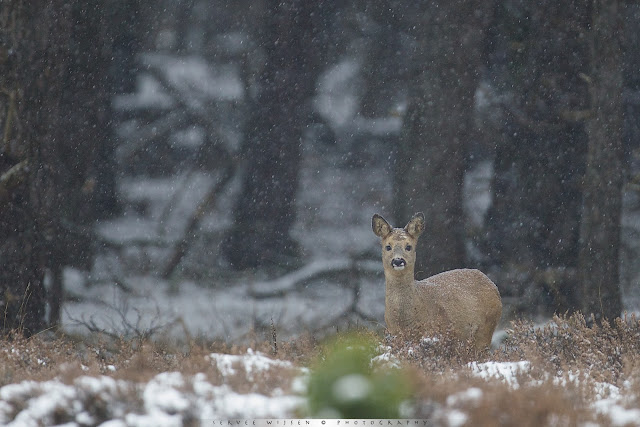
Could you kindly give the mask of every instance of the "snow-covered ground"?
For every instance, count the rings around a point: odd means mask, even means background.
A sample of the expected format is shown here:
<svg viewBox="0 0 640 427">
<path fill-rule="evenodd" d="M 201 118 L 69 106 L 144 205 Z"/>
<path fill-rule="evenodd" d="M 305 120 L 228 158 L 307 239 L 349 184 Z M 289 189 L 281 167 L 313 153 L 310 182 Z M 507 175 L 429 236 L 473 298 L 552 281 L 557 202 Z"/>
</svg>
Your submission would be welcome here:
<svg viewBox="0 0 640 427">
<path fill-rule="evenodd" d="M 306 368 L 298 368 L 286 361 L 276 360 L 249 349 L 245 355 L 232 355 L 213 353 L 206 357 L 218 370 L 223 378 L 222 384 L 212 384 L 205 374 L 185 375 L 179 372 L 164 372 L 144 383 L 114 379 L 108 376 L 79 376 L 69 383 L 58 379 L 43 382 L 25 381 L 0 387 L 0 424 L 11 426 L 63 425 L 68 426 L 99 425 L 103 427 L 209 425 L 221 421 L 225 423 L 231 419 L 260 419 L 297 418 L 304 412 L 306 383 L 309 372 Z M 593 381 L 597 398 L 591 406 L 594 413 L 605 417 L 612 426 L 640 425 L 640 409 L 626 409 L 623 394 L 615 385 Z M 482 388 L 475 385 L 449 395 L 443 405 L 439 404 L 432 421 L 440 425 L 459 427 L 472 420 L 464 409 L 471 405 L 479 405 L 484 395 Z M 500 380 L 515 390 L 532 366 L 528 361 L 515 362 L 503 362 L 469 363 L 468 370 L 471 374 L 488 381 Z M 289 370 L 294 373 L 289 393 L 277 388 L 267 394 L 256 392 L 237 393 L 229 383 L 232 376 L 242 375 L 242 380 L 250 384 L 258 376 L 274 368 Z M 552 379 L 557 383 L 588 380 L 583 376 L 571 375 Z M 390 361 L 394 356 L 383 354 L 376 358 Z"/>
<path fill-rule="evenodd" d="M 25 381 L 0 387 L 0 424 L 12 426 L 49 426 L 63 424 L 67 426 L 98 425 L 113 427 L 120 426 L 182 426 L 194 420 L 197 424 L 236 418 L 291 418 L 304 401 L 300 394 L 304 391 L 305 370 L 294 366 L 289 362 L 271 359 L 259 353 L 249 350 L 245 355 L 239 356 L 212 353 L 208 358 L 216 366 L 225 379 L 222 385 L 213 385 L 203 373 L 188 376 L 176 371 L 160 373 L 146 383 L 138 383 L 127 380 L 116 380 L 108 376 L 79 376 L 69 384 L 57 379 L 43 382 Z M 274 389 L 267 395 L 255 392 L 239 393 L 226 384 L 226 378 L 243 375 L 243 382 L 252 382 L 255 376 L 274 367 L 296 371 L 299 375 L 293 379 L 293 394 L 285 394 L 282 390 Z"/>
<path fill-rule="evenodd" d="M 618 386 L 607 383 L 595 381 L 587 376 L 582 376 L 571 373 L 553 378 L 552 383 L 565 386 L 567 382 L 579 383 L 581 381 L 588 381 L 593 388 L 596 398 L 591 406 L 593 411 L 606 417 L 612 426 L 635 426 L 640 425 L 640 409 L 636 408 L 626 409 L 625 404 L 625 399 Z M 469 366 L 473 374 L 484 379 L 499 379 L 515 389 L 520 386 L 520 382 L 532 368 L 530 361 L 520 361 L 518 362 L 489 362 L 481 363 L 471 362 Z M 464 392 L 449 396 L 447 404 L 451 403 L 454 407 L 459 399 L 480 399 L 483 391 L 476 388 L 471 388 Z M 630 388 L 629 382 L 625 381 L 623 387 Z"/>
</svg>

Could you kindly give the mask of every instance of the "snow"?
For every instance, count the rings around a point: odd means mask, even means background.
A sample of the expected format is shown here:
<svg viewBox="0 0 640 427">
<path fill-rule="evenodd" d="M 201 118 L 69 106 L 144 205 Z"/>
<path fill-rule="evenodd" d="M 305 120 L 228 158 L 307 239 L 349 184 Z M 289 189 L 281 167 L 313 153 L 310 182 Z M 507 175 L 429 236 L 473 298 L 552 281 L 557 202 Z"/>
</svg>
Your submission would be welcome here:
<svg viewBox="0 0 640 427">
<path fill-rule="evenodd" d="M 184 379 L 180 373 L 176 372 L 165 372 L 158 375 L 147 384 L 143 393 L 143 397 L 145 404 L 145 410 L 149 413 L 164 413 L 173 414 L 185 412 L 189 408 L 190 403 L 178 389 L 182 388 L 185 384 Z"/>
<path fill-rule="evenodd" d="M 594 403 L 593 406 L 598 413 L 606 415 L 610 420 L 612 426 L 620 426 L 637 425 L 640 419 L 640 409 L 636 408 L 628 409 L 620 405 L 617 399 L 603 399 Z"/>
<path fill-rule="evenodd" d="M 345 403 L 355 402 L 364 399 L 369 394 L 372 388 L 369 380 L 364 376 L 360 374 L 351 374 L 344 376 L 334 383 L 333 388 L 333 393 L 336 399 Z"/>
<path fill-rule="evenodd" d="M 491 195 L 490 186 L 493 170 L 493 164 L 489 161 L 482 161 L 476 167 L 471 169 L 465 174 L 463 188 L 464 193 L 463 206 L 466 217 L 474 227 L 481 227 L 484 222 L 484 217 L 491 204 Z"/>
<path fill-rule="evenodd" d="M 313 280 L 314 276 L 331 271 L 337 272 L 355 268 L 373 273 L 379 272 L 380 267 L 378 262 L 373 262 L 362 261 L 356 262 L 347 257 L 340 259 L 330 259 L 313 261 L 300 269 L 276 279 L 269 281 L 258 281 L 253 284 L 251 292 L 256 296 L 266 296 L 284 294 L 294 289 L 295 285 L 303 285 Z"/>
<path fill-rule="evenodd" d="M 304 396 L 309 369 L 297 367 L 288 361 L 272 359 L 261 353 L 248 349 L 246 353 L 233 355 L 214 353 L 205 356 L 219 371 L 223 379 L 221 384 L 212 384 L 204 373 L 188 375 L 178 372 L 164 372 L 156 375 L 144 384 L 105 376 L 82 376 L 75 378 L 71 384 L 66 384 L 57 379 L 46 381 L 25 381 L 0 387 L 0 424 L 10 426 L 65 425 L 98 425 L 110 427 L 131 426 L 181 426 L 198 419 L 201 423 L 230 419 L 250 419 L 295 418 L 305 405 Z M 628 408 L 617 386 L 606 383 L 592 382 L 598 394 L 592 408 L 594 412 L 607 418 L 612 426 L 635 425 L 640 418 L 640 408 Z M 451 394 L 437 411 L 436 418 L 447 426 L 462 426 L 471 420 L 464 408 L 477 407 L 485 397 L 483 390 L 477 385 Z M 228 384 L 231 378 L 241 374 L 251 384 L 261 372 L 283 368 L 295 372 L 290 393 L 279 389 L 272 389 L 269 394 L 255 392 L 239 393 Z M 529 361 L 523 360 L 516 362 L 473 362 L 468 365 L 473 374 L 487 381 L 499 380 L 515 389 L 521 386 L 517 380 L 532 368 Z M 360 398 L 370 392 L 369 380 L 359 375 L 347 375 L 334 385 L 336 394 L 347 401 Z M 584 376 L 569 373 L 552 379 L 557 384 L 562 385 L 569 381 L 585 380 Z M 372 366 L 381 360 L 392 360 L 387 347 L 381 346 L 377 351 L 384 352 L 372 360 Z M 623 387 L 631 387 L 626 381 Z"/>
<path fill-rule="evenodd" d="M 378 347 L 378 351 L 380 354 L 372 358 L 371 362 L 371 366 L 375 369 L 386 369 L 401 368 L 401 361 L 394 355 L 393 355 L 391 347 L 382 345 Z"/>
<path fill-rule="evenodd" d="M 200 107 L 197 98 L 206 98 L 230 101 L 240 99 L 244 96 L 244 86 L 239 77 L 239 72 L 231 65 L 212 67 L 200 56 L 180 57 L 158 53 L 147 53 L 142 56 L 142 61 L 145 66 L 156 68 L 161 72 L 166 80 L 174 87 L 184 93 L 188 93 L 196 97 L 192 101 L 195 107 Z"/>
<path fill-rule="evenodd" d="M 472 373 L 484 379 L 496 378 L 502 380 L 507 384 L 514 388 L 519 388 L 518 375 L 523 374 L 530 370 L 530 362 L 526 361 L 520 361 L 516 362 L 487 362 L 478 364 L 476 361 L 469 364 Z"/>
<path fill-rule="evenodd" d="M 468 421 L 468 417 L 465 413 L 458 410 L 452 410 L 448 412 L 446 418 L 448 427 L 460 427 L 464 425 Z"/>
<path fill-rule="evenodd" d="M 249 348 L 246 355 L 238 355 L 220 354 L 214 353 L 208 356 L 211 360 L 215 362 L 216 366 L 221 373 L 226 376 L 236 374 L 236 366 L 242 366 L 248 380 L 253 381 L 256 374 L 268 370 L 273 367 L 277 367 L 293 369 L 292 363 L 288 361 L 278 360 L 272 359 L 265 356 L 259 352 L 255 352 Z"/>
<path fill-rule="evenodd" d="M 472 402 L 477 404 L 481 400 L 483 393 L 481 389 L 476 387 L 472 387 L 468 389 L 451 395 L 447 397 L 446 402 L 448 406 L 455 406 L 462 402 Z"/>
<path fill-rule="evenodd" d="M 354 85 L 354 81 L 360 68 L 360 64 L 356 60 L 348 59 L 331 68 L 325 75 L 320 78 L 318 85 L 318 95 L 316 101 L 316 106 L 319 112 L 329 121 L 337 126 L 343 126 L 355 117 L 359 102 L 358 98 L 352 89 Z"/>
<path fill-rule="evenodd" d="M 171 97 L 163 91 L 161 84 L 149 75 L 144 74 L 139 76 L 137 82 L 138 88 L 138 92 L 134 94 L 124 94 L 115 96 L 112 104 L 114 109 L 125 111 L 145 108 L 168 109 L 175 107 L 175 103 Z"/>
<path fill-rule="evenodd" d="M 96 424 L 100 422 L 91 408 L 97 404 L 104 407 L 97 412 L 105 412 L 101 416 L 108 418 L 108 426 L 182 426 L 188 419 L 205 420 L 239 418 L 291 418 L 304 401 L 300 395 L 274 392 L 270 396 L 257 393 L 238 394 L 228 385 L 212 385 L 203 373 L 187 376 L 179 372 L 165 372 L 157 375 L 144 385 L 124 380 L 116 380 L 107 376 L 94 377 L 82 376 L 75 379 L 73 384 L 67 385 L 56 379 L 42 382 L 28 381 L 6 385 L 0 388 L 0 424 L 11 426 L 51 425 L 59 424 L 61 418 L 71 425 Z M 271 359 L 258 352 L 249 351 L 244 355 L 232 355 L 210 354 L 210 359 L 224 368 L 220 371 L 225 377 L 235 373 L 228 364 L 239 363 L 245 367 L 248 380 L 254 374 L 276 366 L 299 370 L 298 378 L 305 378 L 307 370 L 295 368 L 290 362 Z M 141 406 L 135 404 L 139 399 Z"/>
<path fill-rule="evenodd" d="M 640 408 L 625 408 L 624 400 L 618 387 L 612 384 L 594 381 L 589 382 L 594 388 L 596 399 L 591 406 L 594 411 L 607 417 L 613 426 L 638 425 L 640 418 Z M 481 363 L 471 362 L 469 366 L 473 374 L 485 379 L 498 379 L 515 389 L 519 388 L 518 376 L 524 374 L 531 369 L 531 364 L 528 360 L 514 362 L 489 362 Z M 552 378 L 553 383 L 564 387 L 570 381 L 578 385 L 580 381 L 589 381 L 588 375 L 583 376 L 569 371 L 566 375 L 562 375 Z M 449 396 L 446 403 L 455 403 L 463 396 L 469 397 L 469 389 L 466 393 Z M 482 394 L 473 390 L 471 399 L 479 399 Z M 535 385 L 534 382 L 528 385 Z"/>
</svg>

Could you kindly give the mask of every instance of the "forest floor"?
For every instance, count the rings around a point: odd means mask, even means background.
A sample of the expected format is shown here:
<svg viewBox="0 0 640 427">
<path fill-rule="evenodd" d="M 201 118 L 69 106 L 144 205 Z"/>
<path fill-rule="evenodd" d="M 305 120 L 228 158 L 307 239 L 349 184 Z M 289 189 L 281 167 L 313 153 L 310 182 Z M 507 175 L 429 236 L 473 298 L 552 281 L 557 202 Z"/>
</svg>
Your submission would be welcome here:
<svg viewBox="0 0 640 427">
<path fill-rule="evenodd" d="M 555 318 L 549 326 L 540 329 L 525 321 L 513 324 L 502 347 L 480 354 L 446 337 L 434 337 L 413 343 L 360 331 L 355 335 L 343 335 L 331 343 L 320 343 L 307 336 L 288 341 L 255 342 L 246 347 L 191 342 L 181 347 L 149 340 L 103 340 L 92 344 L 66 336 L 54 338 L 45 334 L 26 339 L 14 335 L 0 341 L 0 424 L 14 426 L 63 425 L 143 426 L 226 425 L 232 419 L 271 419 L 311 417 L 328 419 L 403 418 L 428 420 L 428 425 L 457 426 L 467 425 L 480 426 L 640 426 L 640 324 L 636 318 L 589 329 L 580 315 L 569 318 Z"/>
</svg>

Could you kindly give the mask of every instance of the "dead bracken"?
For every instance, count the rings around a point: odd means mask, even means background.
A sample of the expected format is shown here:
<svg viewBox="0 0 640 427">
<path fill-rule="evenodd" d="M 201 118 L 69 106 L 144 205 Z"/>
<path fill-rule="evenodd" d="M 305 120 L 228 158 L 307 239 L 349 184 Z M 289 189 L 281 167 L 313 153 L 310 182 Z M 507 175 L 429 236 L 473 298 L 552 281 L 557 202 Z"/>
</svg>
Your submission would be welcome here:
<svg viewBox="0 0 640 427">
<path fill-rule="evenodd" d="M 277 355 L 269 341 L 248 346 L 229 346 L 222 343 L 192 343 L 184 347 L 145 341 L 105 341 L 94 346 L 77 342 L 66 336 L 54 337 L 37 336 L 27 339 L 11 333 L 0 340 L 0 423 L 29 420 L 43 424 L 70 422 L 93 424 L 119 419 L 127 423 L 151 423 L 174 418 L 186 426 L 204 418 L 247 417 L 297 418 L 305 416 L 307 382 L 315 366 L 311 361 L 323 359 L 324 346 L 308 338 L 279 342 Z M 358 331 L 373 343 L 371 370 L 400 370 L 410 374 L 412 393 L 400 409 L 402 416 L 427 419 L 433 424 L 450 424 L 460 421 L 476 426 L 494 426 L 498 418 L 503 425 L 579 425 L 587 422 L 605 425 L 636 425 L 640 415 L 640 324 L 636 316 L 627 316 L 611 323 L 589 326 L 581 314 L 557 316 L 545 325 L 537 326 L 527 321 L 513 322 L 500 348 L 479 353 L 470 342 L 462 342 L 446 333 L 416 342 L 396 336 L 379 337 L 373 333 Z M 48 402 L 45 410 L 36 411 L 38 403 Z M 344 373 L 349 380 L 355 378 L 354 374 Z"/>
</svg>

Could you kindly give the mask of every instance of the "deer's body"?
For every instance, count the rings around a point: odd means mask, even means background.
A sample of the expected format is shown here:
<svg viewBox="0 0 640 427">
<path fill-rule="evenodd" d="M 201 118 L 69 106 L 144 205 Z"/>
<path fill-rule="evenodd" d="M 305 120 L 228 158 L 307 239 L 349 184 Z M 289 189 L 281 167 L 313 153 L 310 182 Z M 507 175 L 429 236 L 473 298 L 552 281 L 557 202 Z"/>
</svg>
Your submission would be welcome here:
<svg viewBox="0 0 640 427">
<path fill-rule="evenodd" d="M 393 228 L 380 216 L 376 214 L 372 219 L 373 232 L 381 238 L 383 263 L 386 283 L 385 308 L 385 321 L 391 335 L 402 335 L 418 338 L 451 331 L 460 340 L 472 340 L 478 350 L 489 347 L 493 333 L 501 316 L 502 307 L 501 300 L 497 287 L 488 277 L 478 270 L 466 269 L 447 271 L 420 281 L 414 280 L 415 256 L 415 247 L 419 236 L 424 229 L 424 216 L 417 213 L 404 229 Z"/>
</svg>

